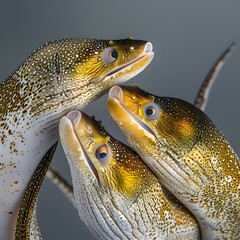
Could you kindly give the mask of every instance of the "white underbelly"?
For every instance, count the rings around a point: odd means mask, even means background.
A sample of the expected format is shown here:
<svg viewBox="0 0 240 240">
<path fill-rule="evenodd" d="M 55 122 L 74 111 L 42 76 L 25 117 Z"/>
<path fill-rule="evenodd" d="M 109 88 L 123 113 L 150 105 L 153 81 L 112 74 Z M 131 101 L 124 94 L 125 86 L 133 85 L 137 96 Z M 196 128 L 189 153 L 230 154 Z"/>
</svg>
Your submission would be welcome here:
<svg viewBox="0 0 240 240">
<path fill-rule="evenodd" d="M 37 167 L 42 158 L 50 147 L 58 140 L 58 130 L 57 128 L 50 133 L 40 132 L 35 128 L 28 129 L 25 133 L 25 128 L 11 129 L 13 134 L 6 136 L 4 143 L 0 141 L 0 240 L 9 240 L 14 239 L 14 234 L 18 210 L 21 202 L 21 199 L 33 173 Z"/>
</svg>

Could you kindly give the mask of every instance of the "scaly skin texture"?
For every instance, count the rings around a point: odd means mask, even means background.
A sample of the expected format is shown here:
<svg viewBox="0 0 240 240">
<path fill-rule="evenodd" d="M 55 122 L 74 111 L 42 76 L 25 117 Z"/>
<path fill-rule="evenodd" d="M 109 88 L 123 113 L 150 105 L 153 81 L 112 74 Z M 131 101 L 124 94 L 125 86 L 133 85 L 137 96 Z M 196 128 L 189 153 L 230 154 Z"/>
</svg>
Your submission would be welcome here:
<svg viewBox="0 0 240 240">
<path fill-rule="evenodd" d="M 18 209 L 22 195 L 35 169 L 47 151 L 58 139 L 58 132 L 57 128 L 59 120 L 65 113 L 72 109 L 82 109 L 89 103 L 102 95 L 108 88 L 114 84 L 128 80 L 143 70 L 150 62 L 153 56 L 151 43 L 143 41 L 128 39 L 115 41 L 91 39 L 67 39 L 69 40 L 56 41 L 45 44 L 38 49 L 9 77 L 0 85 L 0 174 L 0 233 L 1 239 L 13 239 Z"/>
<path fill-rule="evenodd" d="M 99 125 L 96 121 L 85 114 L 78 111 L 70 111 L 67 116 L 62 118 L 60 122 L 60 138 L 69 163 L 72 177 L 75 200 L 81 219 L 98 239 L 193 239 L 199 239 L 199 230 L 196 221 L 183 205 L 181 205 L 173 196 L 165 195 L 157 178 L 134 151 L 108 134 L 104 128 Z"/>
<path fill-rule="evenodd" d="M 209 118 L 203 112 L 193 105 L 182 100 L 164 97 L 157 97 L 134 86 L 132 87 L 114 87 L 110 90 L 108 102 L 108 107 L 111 115 L 126 135 L 130 143 L 147 164 L 154 172 L 162 183 L 195 215 L 200 225 L 203 239 L 240 239 L 240 227 L 239 223 L 240 213 L 239 193 L 240 185 L 240 166 L 238 158 L 223 135 Z"/>
</svg>

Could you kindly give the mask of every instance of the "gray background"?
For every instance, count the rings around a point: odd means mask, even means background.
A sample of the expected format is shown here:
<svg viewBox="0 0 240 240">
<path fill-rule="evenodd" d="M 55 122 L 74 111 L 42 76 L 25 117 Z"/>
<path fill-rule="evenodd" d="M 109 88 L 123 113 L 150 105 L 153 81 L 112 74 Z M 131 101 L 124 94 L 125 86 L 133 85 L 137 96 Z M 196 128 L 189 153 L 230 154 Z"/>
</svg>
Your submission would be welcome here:
<svg viewBox="0 0 240 240">
<path fill-rule="evenodd" d="M 131 36 L 137 39 L 146 39 L 153 43 L 155 54 L 155 58 L 147 69 L 127 84 L 137 83 L 141 87 L 155 94 L 182 98 L 189 101 L 193 100 L 204 77 L 216 59 L 231 42 L 235 41 L 237 46 L 233 54 L 223 68 L 211 93 L 210 101 L 206 111 L 224 133 L 238 154 L 240 131 L 239 123 L 240 119 L 239 99 L 240 77 L 240 0 L 177 1 L 167 0 L 143 1 L 137 0 L 133 1 L 125 0 L 118 1 L 68 0 L 17 1 L 1 0 L 0 5 L 0 77 L 1 81 L 15 70 L 33 50 L 43 43 L 55 39 L 70 37 L 81 37 L 111 39 L 123 38 Z M 40 196 L 38 214 L 44 239 L 95 239 L 80 220 L 77 212 L 63 196 L 49 181 L 45 180 Z M 86 108 L 86 112 L 102 120 L 107 129 L 117 138 L 124 140 L 123 136 L 108 114 L 106 106 L 106 95 Z M 59 147 L 52 164 L 70 180 L 70 175 L 68 165 L 61 147 Z"/>
</svg>

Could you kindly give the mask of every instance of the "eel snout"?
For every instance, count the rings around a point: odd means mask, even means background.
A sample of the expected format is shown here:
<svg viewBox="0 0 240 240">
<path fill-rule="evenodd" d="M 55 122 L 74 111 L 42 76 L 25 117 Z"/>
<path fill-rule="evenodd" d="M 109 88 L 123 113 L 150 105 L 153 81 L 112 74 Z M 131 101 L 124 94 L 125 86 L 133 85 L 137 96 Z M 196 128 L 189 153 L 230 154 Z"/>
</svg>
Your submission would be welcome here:
<svg viewBox="0 0 240 240">
<path fill-rule="evenodd" d="M 76 127 L 79 123 L 81 119 L 82 115 L 80 111 L 76 110 L 72 110 L 74 111 L 70 111 L 66 116 L 71 122 L 74 127 Z"/>
<path fill-rule="evenodd" d="M 151 42 L 147 42 L 145 46 L 144 51 L 146 53 L 154 51 L 153 50 L 153 46 Z"/>
<path fill-rule="evenodd" d="M 76 155 L 78 151 L 75 150 L 80 148 L 80 145 L 79 140 L 76 134 L 76 127 L 79 123 L 81 119 L 81 112 L 79 111 L 74 110 L 70 112 L 67 115 L 62 117 L 59 124 L 59 132 L 61 141 L 65 148 L 65 150 L 74 155 Z"/>
<path fill-rule="evenodd" d="M 113 98 L 116 99 L 121 102 L 123 101 L 123 92 L 121 88 L 122 87 L 116 86 L 115 86 L 111 88 L 109 92 L 109 98 Z"/>
</svg>

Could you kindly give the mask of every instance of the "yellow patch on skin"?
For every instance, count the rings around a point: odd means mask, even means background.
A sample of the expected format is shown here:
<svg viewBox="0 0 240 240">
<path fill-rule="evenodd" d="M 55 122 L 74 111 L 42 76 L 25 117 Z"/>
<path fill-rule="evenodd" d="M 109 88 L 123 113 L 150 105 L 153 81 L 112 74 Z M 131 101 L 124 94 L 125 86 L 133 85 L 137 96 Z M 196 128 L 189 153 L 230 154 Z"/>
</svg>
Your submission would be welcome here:
<svg viewBox="0 0 240 240">
<path fill-rule="evenodd" d="M 79 79 L 86 77 L 87 78 L 91 78 L 91 76 L 95 75 L 95 72 L 100 78 L 105 71 L 105 75 L 107 71 L 104 69 L 104 65 L 103 64 L 99 64 L 98 59 L 97 61 L 98 57 L 96 56 L 97 57 L 93 56 L 95 57 L 88 58 L 86 62 L 87 63 L 78 63 L 80 64 L 76 65 L 75 70 L 73 74 L 74 78 Z M 100 70 L 102 71 L 98 71 L 98 69 Z"/>
<path fill-rule="evenodd" d="M 134 88 L 136 88 L 136 92 L 133 93 L 124 89 L 122 89 L 123 91 L 123 98 L 122 100 L 127 109 L 128 109 L 133 113 L 137 115 L 139 114 L 140 116 L 144 118 L 144 114 L 142 110 L 146 104 L 147 104 L 154 101 L 154 99 L 153 97 L 149 97 L 143 98 L 141 96 L 137 91 L 139 89 L 135 84 Z"/>
<path fill-rule="evenodd" d="M 118 106 L 109 105 L 109 110 L 113 118 L 127 136 L 129 141 L 149 165 L 155 172 L 163 184 L 189 208 L 193 213 L 201 225 L 203 239 L 239 239 L 235 237 L 239 234 L 239 226 L 238 222 L 239 216 L 239 160 L 227 141 L 211 120 L 201 111 L 192 105 L 182 100 L 173 98 L 155 96 L 134 87 L 124 87 L 112 88 L 109 94 L 110 98 L 110 102 L 119 101 Z M 147 119 L 144 113 L 144 104 L 150 97 L 154 97 L 154 104 L 158 105 L 160 113 L 155 119 Z M 130 119 L 135 119 L 135 124 L 139 126 L 139 131 L 133 131 L 131 124 L 118 124 L 123 118 L 125 122 Z M 152 133 L 156 139 L 157 144 L 151 144 L 154 142 L 151 137 L 146 138 L 147 134 L 142 134 L 143 127 L 148 132 Z M 128 97 L 136 95 L 134 99 Z M 137 126 L 133 128 L 136 130 Z"/>
<path fill-rule="evenodd" d="M 98 51 L 91 52 L 87 54 L 81 55 L 81 62 L 77 63 L 73 72 L 74 78 L 83 79 L 90 79 L 94 78 L 100 80 L 104 79 L 107 74 L 111 74 L 112 71 L 116 72 L 115 78 L 121 79 L 120 78 L 137 71 L 147 65 L 151 60 L 154 54 L 149 52 L 144 53 L 145 49 L 145 45 L 140 42 L 138 43 L 131 41 L 127 42 L 125 45 L 121 44 L 117 41 L 112 40 L 105 44 L 109 46 L 103 51 L 102 46 L 100 46 Z M 110 58 L 111 61 L 106 60 L 106 57 L 104 51 L 109 50 L 117 51 L 117 55 L 116 59 Z M 116 71 L 118 69 L 121 71 Z"/>
<path fill-rule="evenodd" d="M 185 137 L 187 137 L 193 133 L 194 129 L 192 125 L 189 121 L 185 120 L 180 120 L 182 121 L 178 121 L 176 124 L 176 125 L 178 132 L 179 132 Z"/>
<path fill-rule="evenodd" d="M 63 117 L 60 122 L 60 136 L 65 136 L 61 140 L 65 148 L 69 150 L 74 159 L 79 159 L 79 156 L 83 155 L 84 150 L 87 155 L 88 161 L 85 160 L 85 156 L 81 159 L 84 161 L 78 161 L 81 169 L 85 168 L 85 171 L 90 171 L 90 167 L 101 184 L 108 188 L 109 187 L 129 198 L 134 198 L 141 190 L 141 186 L 145 186 L 148 181 L 145 175 L 146 165 L 138 159 L 137 155 L 132 153 L 132 150 L 115 141 L 98 125 L 96 121 L 82 113 L 77 116 L 76 112 L 67 114 L 71 120 L 71 122 L 67 117 Z M 97 151 L 102 152 L 102 148 L 107 155 L 106 160 L 98 159 Z M 91 165 L 88 165 L 90 160 L 96 170 L 94 170 Z M 75 150 L 79 148 L 79 152 Z"/>
<path fill-rule="evenodd" d="M 143 180 L 144 180 L 141 175 L 141 169 L 140 171 L 137 165 L 137 160 L 135 165 L 133 163 L 134 169 L 130 169 L 125 165 L 118 162 L 117 161 L 113 156 L 110 161 L 110 163 L 105 172 L 105 174 L 104 178 L 106 178 L 111 186 L 113 188 L 118 192 L 125 195 L 126 197 L 130 198 L 134 198 L 134 195 L 140 191 L 139 186 L 141 186 L 141 184 L 144 184 Z M 127 159 L 128 155 L 126 155 Z"/>
<path fill-rule="evenodd" d="M 116 99 L 112 98 L 108 98 L 107 102 L 109 111 L 111 115 L 114 115 L 114 119 L 118 120 L 118 123 L 120 126 L 124 124 L 130 123 L 129 120 L 131 120 L 128 114 L 127 116 L 125 110 Z M 114 111 L 110 111 L 113 110 L 114 108 Z"/>
<path fill-rule="evenodd" d="M 121 229 L 122 233 L 130 230 L 130 234 L 134 233 L 133 239 L 138 231 L 144 234 L 137 238 L 145 239 L 162 238 L 167 239 L 176 237 L 180 239 L 198 239 L 199 233 L 198 227 L 195 220 L 184 207 L 171 197 L 165 195 L 158 180 L 155 176 L 141 159 L 133 150 L 109 135 L 104 128 L 100 126 L 97 122 L 83 113 L 75 111 L 67 115 L 71 121 L 76 135 L 86 158 L 85 162 L 86 168 L 84 169 L 79 165 L 76 166 L 77 158 L 73 157 L 74 148 L 69 151 L 66 145 L 68 141 L 69 133 L 63 129 L 65 125 L 60 123 L 60 135 L 62 140 L 66 137 L 66 141 L 62 141 L 64 149 L 69 161 L 74 178 L 73 185 L 77 207 L 83 211 L 88 207 L 92 211 L 95 218 L 99 219 L 97 208 L 101 210 L 101 219 L 107 211 L 107 217 L 111 212 L 110 220 L 115 222 L 119 227 L 123 220 L 131 223 L 137 222 L 140 224 L 131 224 L 131 229 Z M 131 129 L 138 128 L 136 123 L 133 128 L 133 124 L 130 119 L 122 117 L 125 110 L 116 101 L 109 99 L 107 103 L 117 110 L 117 116 L 122 123 L 131 125 Z M 94 219 L 86 219 L 89 227 Z M 129 235 L 125 234 L 124 238 L 133 238 Z M 93 208 L 90 206 L 97 206 Z M 81 198 L 81 201 L 77 201 Z"/>
</svg>

